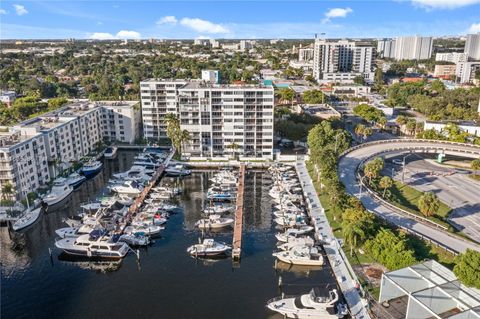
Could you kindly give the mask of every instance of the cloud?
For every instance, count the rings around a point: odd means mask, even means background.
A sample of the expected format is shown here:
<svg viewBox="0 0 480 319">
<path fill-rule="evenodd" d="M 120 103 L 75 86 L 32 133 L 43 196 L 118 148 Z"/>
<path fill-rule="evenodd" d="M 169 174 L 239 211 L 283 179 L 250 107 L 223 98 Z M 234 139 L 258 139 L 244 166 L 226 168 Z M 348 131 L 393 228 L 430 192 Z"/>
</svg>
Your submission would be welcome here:
<svg viewBox="0 0 480 319">
<path fill-rule="evenodd" d="M 115 37 L 110 33 L 98 32 L 94 32 L 96 33 L 92 33 L 89 37 L 90 39 L 99 40 L 104 40 L 115 39 Z"/>
<path fill-rule="evenodd" d="M 28 12 L 23 5 L 15 4 L 13 4 L 13 6 L 15 10 L 17 15 L 21 16 L 27 14 Z"/>
<path fill-rule="evenodd" d="M 213 23 L 209 21 L 204 20 L 197 18 L 183 18 L 180 20 L 180 24 L 184 26 L 194 30 L 198 32 L 202 32 L 216 34 L 225 34 L 230 32 L 230 30 L 222 25 Z"/>
<path fill-rule="evenodd" d="M 474 23 L 469 27 L 468 32 L 469 33 L 479 33 L 480 31 L 480 23 Z"/>
<path fill-rule="evenodd" d="M 114 35 L 110 33 L 103 32 L 99 32 L 91 33 L 88 37 L 89 39 L 100 40 L 104 40 L 125 39 L 138 39 L 142 38 L 140 33 L 135 31 L 121 30 L 115 35 Z"/>
<path fill-rule="evenodd" d="M 453 9 L 471 5 L 478 4 L 480 3 L 480 0 L 411 0 L 413 5 L 427 9 Z"/>
<path fill-rule="evenodd" d="M 322 23 L 324 23 L 331 22 L 329 21 L 333 18 L 344 18 L 349 14 L 353 12 L 353 11 L 351 8 L 347 7 L 345 8 L 334 8 L 330 9 L 325 13 L 325 17 L 322 21 Z"/>
<path fill-rule="evenodd" d="M 7 14 L 7 11 L 3 9 L 0 9 L 0 14 Z"/>
<path fill-rule="evenodd" d="M 116 37 L 122 39 L 140 39 L 141 37 L 140 33 L 135 31 L 122 30 L 117 33 Z"/>
<path fill-rule="evenodd" d="M 159 25 L 168 24 L 176 24 L 178 21 L 175 16 L 165 16 L 161 18 L 155 23 Z"/>
</svg>

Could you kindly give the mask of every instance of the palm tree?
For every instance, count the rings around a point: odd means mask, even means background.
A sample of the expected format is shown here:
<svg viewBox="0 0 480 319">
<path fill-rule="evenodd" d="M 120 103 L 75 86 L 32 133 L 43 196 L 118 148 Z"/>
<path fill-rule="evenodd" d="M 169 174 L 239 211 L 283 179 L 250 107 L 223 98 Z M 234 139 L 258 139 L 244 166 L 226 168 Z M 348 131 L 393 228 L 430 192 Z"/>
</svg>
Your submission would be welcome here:
<svg viewBox="0 0 480 319">
<path fill-rule="evenodd" d="M 365 142 L 368 137 L 369 136 L 373 134 L 373 132 L 372 128 L 368 127 L 366 127 L 363 131 L 363 137 Z"/>
<path fill-rule="evenodd" d="M 233 151 L 234 159 L 236 159 L 236 150 L 240 148 L 240 146 L 234 142 L 234 143 L 227 145 L 226 148 L 231 149 Z"/>
<path fill-rule="evenodd" d="M 426 192 L 421 195 L 421 196 L 418 201 L 418 206 L 421 213 L 427 217 L 432 216 L 433 216 L 438 209 L 440 205 L 440 201 L 439 200 L 435 194 L 431 192 Z"/>
<path fill-rule="evenodd" d="M 358 243 L 364 240 L 365 238 L 365 233 L 359 224 L 354 222 L 350 222 L 346 223 L 343 223 L 346 225 L 343 225 L 342 230 L 345 240 L 350 247 L 350 254 L 352 257 L 353 253 L 353 248 L 358 246 Z"/>
<path fill-rule="evenodd" d="M 476 159 L 471 162 L 471 169 L 475 171 L 476 171 L 475 174 L 476 175 L 480 174 L 478 172 L 480 169 L 480 159 Z"/>
<path fill-rule="evenodd" d="M 180 144 L 179 153 L 181 157 L 182 151 L 184 148 L 185 143 L 189 142 L 191 138 L 190 139 L 190 134 L 187 130 L 183 130 L 180 132 L 179 141 L 180 139 Z"/>
<path fill-rule="evenodd" d="M 381 188 L 384 188 L 382 197 L 384 198 L 387 189 L 393 186 L 393 182 L 391 178 L 388 176 L 383 176 L 380 180 L 379 184 Z"/>
<path fill-rule="evenodd" d="M 363 135 L 365 129 L 365 125 L 361 124 L 357 124 L 355 128 L 355 134 L 360 137 Z"/>
<path fill-rule="evenodd" d="M 14 192 L 13 186 L 10 182 L 6 182 L 8 183 L 3 184 L 1 189 L 2 193 L 2 198 L 3 196 L 4 200 L 11 200 L 13 192 Z"/>
<path fill-rule="evenodd" d="M 181 129 L 180 122 L 176 115 L 172 113 L 169 113 L 165 115 L 164 121 L 167 125 L 166 134 L 170 139 L 173 146 L 177 151 L 181 158 L 182 152 L 182 145 L 190 140 L 190 135 L 188 131 Z"/>
</svg>

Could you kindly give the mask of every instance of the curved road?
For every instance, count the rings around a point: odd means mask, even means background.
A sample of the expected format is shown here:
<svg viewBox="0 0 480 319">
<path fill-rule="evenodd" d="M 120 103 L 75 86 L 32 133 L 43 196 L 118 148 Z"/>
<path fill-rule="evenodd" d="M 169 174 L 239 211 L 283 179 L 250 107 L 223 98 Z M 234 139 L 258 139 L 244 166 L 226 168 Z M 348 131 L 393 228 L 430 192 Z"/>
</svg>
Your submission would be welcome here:
<svg viewBox="0 0 480 319">
<path fill-rule="evenodd" d="M 359 198 L 362 202 L 366 209 L 382 217 L 392 223 L 421 235 L 432 239 L 457 252 L 463 252 L 468 248 L 474 249 L 480 252 L 480 245 L 465 240 L 434 227 L 419 222 L 413 219 L 400 214 L 388 207 L 370 197 L 367 192 L 363 192 L 361 198 L 359 195 L 360 189 L 356 174 L 357 167 L 364 161 L 372 157 L 383 154 L 392 153 L 418 152 L 427 153 L 442 153 L 473 158 L 480 158 L 480 147 L 460 143 L 438 142 L 426 140 L 413 140 L 397 139 L 395 140 L 385 140 L 368 143 L 354 147 L 343 153 L 338 166 L 339 176 L 341 181 L 345 186 L 347 192 Z"/>
</svg>

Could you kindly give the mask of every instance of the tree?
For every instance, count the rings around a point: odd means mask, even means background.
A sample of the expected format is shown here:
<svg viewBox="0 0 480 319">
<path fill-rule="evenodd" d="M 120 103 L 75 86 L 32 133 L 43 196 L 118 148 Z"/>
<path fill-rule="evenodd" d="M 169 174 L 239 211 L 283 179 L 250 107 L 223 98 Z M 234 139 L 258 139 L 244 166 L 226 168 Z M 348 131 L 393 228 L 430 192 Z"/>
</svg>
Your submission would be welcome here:
<svg viewBox="0 0 480 319">
<path fill-rule="evenodd" d="M 396 119 L 396 123 L 401 126 L 405 125 L 407 122 L 407 118 L 403 115 L 399 115 Z"/>
<path fill-rule="evenodd" d="M 353 80 L 353 81 L 355 84 L 364 85 L 366 84 L 365 80 L 363 76 L 356 76 Z"/>
<path fill-rule="evenodd" d="M 319 90 L 306 90 L 308 91 L 304 91 L 302 97 L 303 101 L 308 104 L 317 104 L 324 103 L 324 99 L 325 97 L 323 92 Z"/>
<path fill-rule="evenodd" d="M 292 104 L 295 97 L 295 93 L 292 89 L 288 88 L 283 88 L 279 90 L 278 94 L 281 100 L 289 102 Z"/>
<path fill-rule="evenodd" d="M 1 192 L 2 190 L 2 196 L 4 200 L 9 201 L 12 199 L 12 195 L 14 192 L 13 186 L 10 182 L 6 182 L 6 183 L 2 185 Z"/>
<path fill-rule="evenodd" d="M 232 143 L 228 145 L 227 144 L 226 148 L 231 149 L 233 153 L 233 156 L 236 160 L 236 152 L 240 147 L 241 146 L 235 143 Z"/>
<path fill-rule="evenodd" d="M 417 123 L 415 119 L 408 119 L 406 125 L 407 130 L 410 134 L 414 134 L 416 127 Z"/>
<path fill-rule="evenodd" d="M 373 129 L 370 127 L 366 127 L 363 131 L 363 137 L 366 142 L 367 138 L 373 134 Z"/>
<path fill-rule="evenodd" d="M 455 265 L 453 270 L 458 279 L 464 284 L 468 286 L 473 287 L 480 289 L 480 252 L 471 249 L 467 249 L 465 252 L 459 255 L 455 259 Z"/>
<path fill-rule="evenodd" d="M 384 198 L 387 189 L 393 186 L 393 182 L 391 178 L 388 176 L 383 176 L 380 180 L 379 184 L 382 189 L 383 187 L 383 192 L 382 197 Z"/>
<path fill-rule="evenodd" d="M 355 127 L 355 134 L 359 137 L 363 136 L 365 128 L 366 128 L 365 125 L 361 124 L 357 124 Z"/>
<path fill-rule="evenodd" d="M 444 83 L 439 80 L 434 80 L 430 85 L 430 89 L 435 92 L 438 93 L 443 92 L 445 90 L 445 86 Z"/>
<path fill-rule="evenodd" d="M 359 247 L 358 246 L 359 242 L 364 240 L 366 236 L 365 237 L 365 233 L 362 229 L 359 224 L 355 223 L 347 223 L 344 225 L 342 225 L 342 230 L 344 238 L 346 242 L 350 247 L 350 254 L 352 257 L 353 253 L 353 248 Z"/>
<path fill-rule="evenodd" d="M 371 185 L 371 181 L 379 176 L 380 173 L 384 166 L 384 163 L 383 158 L 379 157 L 376 158 L 367 162 L 364 167 L 364 172 L 365 176 L 367 176 L 369 180 L 369 184 Z"/>
<path fill-rule="evenodd" d="M 374 76 L 375 84 L 378 86 L 380 86 L 384 84 L 383 77 L 383 72 L 381 68 L 377 67 L 377 69 L 375 71 L 375 78 Z"/>
<path fill-rule="evenodd" d="M 475 175 L 478 175 L 478 171 L 480 170 L 480 159 L 476 159 L 471 162 L 471 169 L 475 171 Z"/>
<path fill-rule="evenodd" d="M 189 132 L 185 130 L 181 130 L 180 122 L 176 115 L 172 113 L 169 113 L 165 115 L 164 121 L 167 126 L 166 133 L 168 138 L 170 138 L 172 144 L 176 149 L 181 158 L 182 152 L 182 148 L 183 144 L 187 142 L 190 138 Z"/>
<path fill-rule="evenodd" d="M 374 107 L 367 104 L 360 104 L 353 108 L 353 110 L 354 114 L 364 119 L 369 122 L 373 122 L 377 123 L 378 122 L 380 118 L 385 117 L 385 114 L 380 110 Z"/>
<path fill-rule="evenodd" d="M 418 206 L 421 213 L 427 217 L 433 216 L 438 209 L 440 205 L 440 202 L 435 194 L 431 192 L 424 192 L 421 196 L 418 201 Z"/>
</svg>

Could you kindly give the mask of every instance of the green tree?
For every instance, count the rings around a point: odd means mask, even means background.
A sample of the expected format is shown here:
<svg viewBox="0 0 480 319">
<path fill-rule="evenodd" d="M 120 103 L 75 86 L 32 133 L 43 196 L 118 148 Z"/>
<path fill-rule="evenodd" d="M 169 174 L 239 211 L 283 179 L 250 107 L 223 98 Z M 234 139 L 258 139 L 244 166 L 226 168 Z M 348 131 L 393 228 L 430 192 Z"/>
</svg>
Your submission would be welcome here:
<svg viewBox="0 0 480 319">
<path fill-rule="evenodd" d="M 480 159 L 476 159 L 472 161 L 470 165 L 471 169 L 475 171 L 475 175 L 479 175 L 480 165 Z"/>
<path fill-rule="evenodd" d="M 13 185 L 9 182 L 7 182 L 3 184 L 1 190 L 3 199 L 6 201 L 10 201 L 12 200 L 12 196 L 14 192 L 14 190 Z"/>
<path fill-rule="evenodd" d="M 382 196 L 384 199 L 386 192 L 386 190 L 391 187 L 393 186 L 393 182 L 391 178 L 388 176 L 384 176 L 380 179 L 379 184 L 382 189 L 383 187 L 383 192 Z"/>
<path fill-rule="evenodd" d="M 370 127 L 366 127 L 363 131 L 363 137 L 364 141 L 366 141 L 368 137 L 372 135 L 373 133 L 373 129 Z"/>
<path fill-rule="evenodd" d="M 187 142 L 190 139 L 189 132 L 185 130 L 181 130 L 180 122 L 176 115 L 172 113 L 167 113 L 164 120 L 167 126 L 166 132 L 167 136 L 171 141 L 172 145 L 173 145 L 181 158 L 182 155 L 182 148 L 183 144 Z"/>
<path fill-rule="evenodd" d="M 323 92 L 319 90 L 306 90 L 308 91 L 304 91 L 302 97 L 303 101 L 308 104 L 317 104 L 324 103 L 324 99 L 325 97 Z"/>
<path fill-rule="evenodd" d="M 366 129 L 365 125 L 361 124 L 357 124 L 354 131 L 355 133 L 358 137 L 362 137 L 364 133 L 365 127 Z"/>
<path fill-rule="evenodd" d="M 342 231 L 344 238 L 346 242 L 350 247 L 350 254 L 352 257 L 353 253 L 353 248 L 359 247 L 358 246 L 359 242 L 363 242 L 365 240 L 366 236 L 366 235 L 362 228 L 361 228 L 359 223 L 344 223 L 346 224 L 342 224 Z"/>
<path fill-rule="evenodd" d="M 363 76 L 356 76 L 353 80 L 353 81 L 355 84 L 364 85 L 366 84 L 365 80 Z"/>
<path fill-rule="evenodd" d="M 282 101 L 290 102 L 288 103 L 291 104 L 292 104 L 295 97 L 295 93 L 292 89 L 288 88 L 283 88 L 278 91 L 278 95 Z"/>
<path fill-rule="evenodd" d="M 480 289 L 480 252 L 469 249 L 468 248 L 465 252 L 457 256 L 455 260 L 455 265 L 453 270 L 458 279 L 464 284 L 468 286 L 473 287 Z"/>
<path fill-rule="evenodd" d="M 418 206 L 421 213 L 427 217 L 432 216 L 435 214 L 438 209 L 440 205 L 440 201 L 439 200 L 435 194 L 431 192 L 424 192 L 421 196 L 418 201 Z"/>
<path fill-rule="evenodd" d="M 371 185 L 372 180 L 377 178 L 380 174 L 380 173 L 384 166 L 384 162 L 383 158 L 379 157 L 376 158 L 367 162 L 364 167 L 364 171 L 365 177 L 366 175 L 369 180 L 369 184 Z"/>
</svg>

